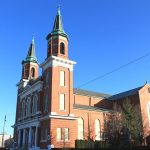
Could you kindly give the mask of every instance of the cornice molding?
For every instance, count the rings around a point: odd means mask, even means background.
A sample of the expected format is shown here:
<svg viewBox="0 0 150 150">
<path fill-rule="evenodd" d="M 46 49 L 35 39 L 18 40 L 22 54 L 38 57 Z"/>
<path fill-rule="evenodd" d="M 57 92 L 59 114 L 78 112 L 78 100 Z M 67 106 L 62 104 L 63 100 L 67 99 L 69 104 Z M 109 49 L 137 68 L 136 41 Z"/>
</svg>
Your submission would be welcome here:
<svg viewBox="0 0 150 150">
<path fill-rule="evenodd" d="M 21 129 L 26 128 L 33 126 L 39 127 L 40 125 L 40 123 L 39 118 L 37 118 L 33 120 L 24 121 L 26 122 L 17 123 L 13 126 L 11 127 L 14 127 L 12 128 L 17 127 L 17 129 Z"/>
<path fill-rule="evenodd" d="M 19 89 L 22 87 L 24 87 L 28 84 L 29 80 L 25 79 L 22 79 L 21 81 L 16 84 L 16 85 L 18 88 Z"/>
<path fill-rule="evenodd" d="M 76 63 L 76 62 L 69 60 L 54 56 L 52 56 L 47 59 L 41 64 L 40 65 L 40 66 L 44 72 L 48 67 L 55 67 L 59 66 L 62 67 L 67 68 L 71 71 L 73 71 L 73 67 Z"/>
<path fill-rule="evenodd" d="M 70 120 L 76 120 L 79 119 L 71 115 L 67 116 L 69 115 L 55 115 L 49 114 L 49 118 L 61 119 Z"/>
<path fill-rule="evenodd" d="M 28 95 L 31 94 L 36 91 L 42 91 L 43 87 L 43 81 L 39 81 L 29 87 L 28 85 L 28 88 L 23 91 L 23 92 L 18 95 L 19 97 L 20 95 L 20 100 L 21 100 Z"/>
</svg>

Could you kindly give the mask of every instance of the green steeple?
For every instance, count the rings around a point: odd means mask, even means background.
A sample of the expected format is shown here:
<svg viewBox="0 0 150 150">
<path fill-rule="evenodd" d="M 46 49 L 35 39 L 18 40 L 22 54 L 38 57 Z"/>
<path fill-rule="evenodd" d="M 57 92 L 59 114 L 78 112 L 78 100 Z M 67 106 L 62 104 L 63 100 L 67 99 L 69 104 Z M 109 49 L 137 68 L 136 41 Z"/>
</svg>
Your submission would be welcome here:
<svg viewBox="0 0 150 150">
<path fill-rule="evenodd" d="M 35 54 L 35 49 L 34 36 L 32 37 L 32 41 L 30 45 L 28 53 L 26 58 L 23 62 L 23 63 L 26 62 L 33 62 L 37 63 L 36 52 Z"/>
<path fill-rule="evenodd" d="M 62 18 L 60 10 L 60 6 L 59 5 L 58 9 L 54 24 L 52 32 L 47 36 L 47 41 L 51 36 L 56 35 L 60 35 L 66 37 L 68 40 L 68 36 L 65 32 L 63 28 Z"/>
</svg>

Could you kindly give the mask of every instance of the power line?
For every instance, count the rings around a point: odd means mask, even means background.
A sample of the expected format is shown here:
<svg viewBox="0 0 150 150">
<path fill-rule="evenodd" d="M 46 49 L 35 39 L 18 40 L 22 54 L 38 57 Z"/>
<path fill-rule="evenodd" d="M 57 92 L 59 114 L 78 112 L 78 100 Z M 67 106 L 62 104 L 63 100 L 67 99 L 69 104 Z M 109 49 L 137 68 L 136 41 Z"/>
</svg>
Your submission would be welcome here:
<svg viewBox="0 0 150 150">
<path fill-rule="evenodd" d="M 95 78 L 88 81 L 83 84 L 81 84 L 81 85 L 76 88 L 78 88 L 82 87 L 96 81 L 101 79 L 109 75 L 122 69 L 134 63 L 136 63 L 136 62 L 141 60 L 149 56 L 150 56 L 150 52 L 146 53 L 146 54 L 135 59 L 129 62 L 114 69 L 106 73 Z M 59 95 L 52 97 L 53 100 L 57 98 L 58 96 Z M 70 89 L 69 87 L 69 92 L 72 91 L 74 91 L 74 89 Z M 4 133 L 4 128 L 3 130 L 3 135 Z M 5 121 L 4 122 L 5 124 Z"/>
<path fill-rule="evenodd" d="M 146 57 L 150 56 L 150 52 L 146 53 L 146 54 L 135 59 L 123 65 L 119 66 L 119 67 L 112 70 L 104 74 L 99 76 L 84 83 L 77 87 L 80 88 L 91 83 L 101 79 L 109 75 L 122 69 L 123 68 L 124 68 L 132 64 L 145 58 Z"/>
<path fill-rule="evenodd" d="M 124 68 L 132 64 L 145 58 L 146 57 L 150 56 L 150 52 L 146 53 L 146 54 L 139 57 L 123 65 L 119 66 L 119 67 L 112 70 L 104 74 L 99 76 L 84 83 L 79 86 L 75 87 L 77 88 L 80 88 L 91 83 L 101 79 L 109 75 L 122 69 L 123 68 Z M 69 93 L 71 91 L 74 91 L 74 89 L 69 89 Z M 58 97 L 59 96 L 55 96 L 51 99 L 54 99 Z"/>
<path fill-rule="evenodd" d="M 84 83 L 77 87 L 78 88 L 82 87 L 96 81 L 97 80 L 99 80 L 109 75 L 122 69 L 123 68 L 124 68 L 132 64 L 145 58 L 146 57 L 150 56 L 150 52 L 146 53 L 146 54 L 135 59 L 123 65 L 119 66 L 119 67 L 112 70 L 104 74 L 99 76 Z M 58 97 L 59 96 L 56 96 L 52 97 L 52 99 L 54 99 Z M 73 91 L 73 89 L 69 89 L 69 91 Z"/>
</svg>

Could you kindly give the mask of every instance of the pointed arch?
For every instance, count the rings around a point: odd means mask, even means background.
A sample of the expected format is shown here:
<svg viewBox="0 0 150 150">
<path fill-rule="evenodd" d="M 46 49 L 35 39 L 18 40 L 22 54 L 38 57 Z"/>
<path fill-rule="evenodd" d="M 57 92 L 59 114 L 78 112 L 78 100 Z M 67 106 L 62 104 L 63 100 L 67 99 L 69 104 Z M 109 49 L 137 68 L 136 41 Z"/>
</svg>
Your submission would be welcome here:
<svg viewBox="0 0 150 150">
<path fill-rule="evenodd" d="M 35 76 L 35 68 L 33 66 L 31 69 L 31 78 L 34 78 Z"/>
<path fill-rule="evenodd" d="M 150 101 L 148 101 L 147 106 L 147 111 L 149 124 L 150 126 Z"/>
<path fill-rule="evenodd" d="M 100 120 L 98 119 L 96 119 L 95 122 L 95 140 L 100 140 L 101 130 L 100 124 Z"/>
<path fill-rule="evenodd" d="M 82 139 L 83 141 L 84 128 L 84 122 L 82 118 L 79 118 L 78 121 L 78 139 Z"/>
<path fill-rule="evenodd" d="M 25 100 L 23 100 L 22 103 L 22 118 L 24 118 L 26 114 L 25 105 Z"/>
<path fill-rule="evenodd" d="M 33 102 L 32 109 L 32 113 L 35 114 L 38 110 L 38 95 L 36 93 L 33 97 Z"/>
<path fill-rule="evenodd" d="M 30 109 L 31 99 L 32 98 L 28 97 L 26 103 L 26 116 L 29 116 L 30 114 Z"/>
<path fill-rule="evenodd" d="M 48 43 L 48 50 L 47 57 L 49 57 L 51 53 L 51 43 Z"/>
<path fill-rule="evenodd" d="M 46 93 L 44 101 L 44 111 L 47 112 L 48 112 L 48 93 Z"/>
<path fill-rule="evenodd" d="M 60 54 L 65 54 L 65 45 L 62 41 L 60 44 Z"/>
</svg>

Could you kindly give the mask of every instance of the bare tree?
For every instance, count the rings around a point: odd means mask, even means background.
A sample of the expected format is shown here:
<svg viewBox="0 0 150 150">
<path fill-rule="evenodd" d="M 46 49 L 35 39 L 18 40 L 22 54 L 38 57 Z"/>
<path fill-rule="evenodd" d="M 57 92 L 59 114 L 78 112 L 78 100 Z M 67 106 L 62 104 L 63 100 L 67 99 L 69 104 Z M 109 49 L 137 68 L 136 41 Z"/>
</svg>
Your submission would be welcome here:
<svg viewBox="0 0 150 150">
<path fill-rule="evenodd" d="M 141 113 L 139 105 L 134 105 L 130 103 L 130 99 L 127 98 L 123 101 L 124 102 L 119 104 L 115 103 L 113 107 L 113 111 L 109 116 L 109 117 L 105 131 L 106 130 L 108 134 L 108 140 L 110 144 L 110 145 L 129 146 L 130 143 L 134 143 L 136 145 L 140 145 L 142 144 L 143 136 L 143 126 L 142 122 Z"/>
</svg>

